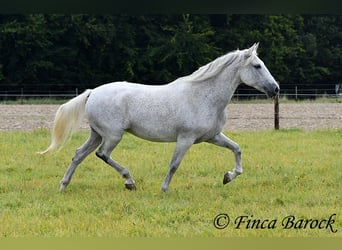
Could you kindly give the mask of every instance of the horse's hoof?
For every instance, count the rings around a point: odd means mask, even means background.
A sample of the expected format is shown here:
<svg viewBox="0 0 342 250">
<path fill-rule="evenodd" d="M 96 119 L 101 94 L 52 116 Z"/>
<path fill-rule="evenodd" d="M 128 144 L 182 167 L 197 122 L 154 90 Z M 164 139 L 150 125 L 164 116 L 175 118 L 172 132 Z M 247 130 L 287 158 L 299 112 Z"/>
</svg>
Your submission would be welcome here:
<svg viewBox="0 0 342 250">
<path fill-rule="evenodd" d="M 125 185 L 126 189 L 131 190 L 136 190 L 136 187 L 134 183 L 125 183 Z"/>
<path fill-rule="evenodd" d="M 223 180 L 223 185 L 224 185 L 230 182 L 232 179 L 229 173 L 229 172 L 225 174 Z"/>
<path fill-rule="evenodd" d="M 60 187 L 59 191 L 61 192 L 65 190 L 67 187 L 69 183 L 67 182 L 65 182 L 61 181 L 60 183 Z"/>
<path fill-rule="evenodd" d="M 66 189 L 67 185 L 61 184 L 60 187 L 59 191 L 62 192 Z"/>
</svg>

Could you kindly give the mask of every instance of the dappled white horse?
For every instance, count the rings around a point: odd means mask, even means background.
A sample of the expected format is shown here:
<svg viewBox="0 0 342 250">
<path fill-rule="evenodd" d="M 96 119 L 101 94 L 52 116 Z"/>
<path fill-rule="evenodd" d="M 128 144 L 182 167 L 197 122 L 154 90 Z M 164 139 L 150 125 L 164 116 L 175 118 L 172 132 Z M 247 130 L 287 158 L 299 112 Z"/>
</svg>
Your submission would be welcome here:
<svg viewBox="0 0 342 250">
<path fill-rule="evenodd" d="M 42 154 L 52 151 L 60 147 L 77 127 L 85 115 L 89 122 L 91 133 L 89 138 L 76 152 L 69 167 L 62 180 L 60 189 L 64 190 L 70 182 L 76 167 L 92 152 L 98 148 L 96 155 L 119 172 L 126 180 L 125 185 L 127 189 L 135 189 L 135 183 L 129 171 L 111 158 L 111 154 L 122 138 L 125 131 L 147 140 L 161 142 L 176 142 L 176 147 L 170 163 L 168 172 L 162 186 L 163 191 L 167 191 L 171 180 L 187 150 L 195 143 L 206 142 L 230 149 L 235 155 L 235 168 L 224 175 L 223 184 L 226 184 L 242 173 L 241 150 L 238 144 L 228 138 L 221 132 L 226 121 L 226 107 L 238 86 L 243 83 L 253 87 L 263 92 L 271 98 L 279 92 L 279 86 L 257 54 L 258 44 L 254 44 L 251 48 L 232 52 L 222 56 L 202 67 L 190 75 L 179 78 L 168 84 L 160 86 L 149 86 L 140 84 L 124 82 L 116 82 L 103 85 L 92 90 L 88 90 L 64 104 L 57 111 L 53 128 L 51 145 Z"/>
</svg>

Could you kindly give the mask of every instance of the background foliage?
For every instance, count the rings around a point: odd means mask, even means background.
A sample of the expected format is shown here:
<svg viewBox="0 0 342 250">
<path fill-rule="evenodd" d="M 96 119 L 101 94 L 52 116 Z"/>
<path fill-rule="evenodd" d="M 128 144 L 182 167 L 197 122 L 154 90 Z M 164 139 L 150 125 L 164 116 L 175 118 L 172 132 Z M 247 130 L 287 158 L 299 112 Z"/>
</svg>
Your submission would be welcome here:
<svg viewBox="0 0 342 250">
<path fill-rule="evenodd" d="M 282 84 L 316 84 L 322 87 L 341 82 L 342 40 L 342 16 L 328 15 L 157 15 L 138 16 L 122 15 L 98 15 L 32 14 L 30 15 L 0 15 L 0 90 L 27 88 L 39 90 L 63 90 L 78 87 L 79 89 L 92 88 L 104 83 L 121 80 L 133 81 L 148 84 L 163 84 L 194 71 L 200 66 L 231 50 L 247 48 L 255 42 L 260 41 L 259 54 L 277 80 Z"/>
</svg>

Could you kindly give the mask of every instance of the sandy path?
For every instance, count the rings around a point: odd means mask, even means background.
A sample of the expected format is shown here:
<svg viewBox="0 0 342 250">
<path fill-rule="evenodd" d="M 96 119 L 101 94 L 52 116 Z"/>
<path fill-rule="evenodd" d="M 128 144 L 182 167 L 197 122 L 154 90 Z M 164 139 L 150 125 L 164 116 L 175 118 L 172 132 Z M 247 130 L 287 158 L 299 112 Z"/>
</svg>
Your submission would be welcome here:
<svg viewBox="0 0 342 250">
<path fill-rule="evenodd" d="M 301 128 L 306 130 L 310 130 L 322 128 L 342 128 L 342 103 L 289 103 L 287 104 L 280 104 L 280 128 Z M 0 105 L 0 131 L 4 131 L 19 130 L 28 131 L 40 128 L 51 128 L 52 126 L 55 113 L 58 107 L 57 105 Z M 273 103 L 268 104 L 230 104 L 227 109 L 228 115 L 228 120 L 225 126 L 225 130 L 246 131 L 269 130 L 273 129 L 274 124 Z M 87 128 L 86 121 L 80 127 Z"/>
</svg>

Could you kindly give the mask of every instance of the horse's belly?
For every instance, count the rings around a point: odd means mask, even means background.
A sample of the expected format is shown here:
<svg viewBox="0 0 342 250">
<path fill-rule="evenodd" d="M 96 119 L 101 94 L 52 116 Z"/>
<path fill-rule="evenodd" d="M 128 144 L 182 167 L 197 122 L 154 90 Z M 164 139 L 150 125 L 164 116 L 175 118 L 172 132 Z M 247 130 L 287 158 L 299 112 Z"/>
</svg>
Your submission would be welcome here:
<svg viewBox="0 0 342 250">
<path fill-rule="evenodd" d="M 177 140 L 178 131 L 183 129 L 182 128 L 186 122 L 184 120 L 186 116 L 182 115 L 183 109 L 177 105 L 179 103 L 172 104 L 170 100 L 166 96 L 163 98 L 161 94 L 147 99 L 141 98 L 140 100 L 130 104 L 127 109 L 127 115 L 129 122 L 129 126 L 126 130 L 137 136 L 147 140 L 165 142 L 173 142 Z"/>
<path fill-rule="evenodd" d="M 127 131 L 143 139 L 144 139 L 157 142 L 175 142 L 177 139 L 177 134 L 175 130 L 171 128 L 168 127 L 154 126 L 151 124 L 145 124 L 140 122 L 139 124 L 132 125 Z"/>
</svg>

